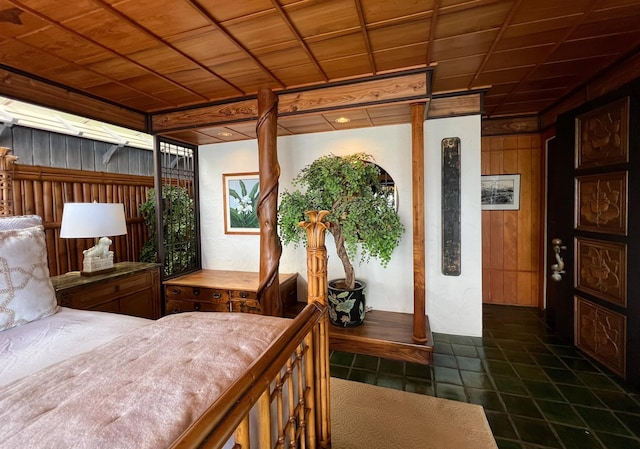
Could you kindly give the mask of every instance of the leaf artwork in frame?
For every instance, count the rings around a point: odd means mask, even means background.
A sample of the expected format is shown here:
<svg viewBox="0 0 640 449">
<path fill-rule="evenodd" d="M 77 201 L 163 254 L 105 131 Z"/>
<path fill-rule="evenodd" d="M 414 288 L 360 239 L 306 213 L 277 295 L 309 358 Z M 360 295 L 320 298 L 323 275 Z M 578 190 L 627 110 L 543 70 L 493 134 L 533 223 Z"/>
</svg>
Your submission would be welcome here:
<svg viewBox="0 0 640 449">
<path fill-rule="evenodd" d="M 244 173 L 223 174 L 224 207 L 225 234 L 259 234 L 259 224 L 257 212 L 257 208 L 260 191 L 259 178 L 259 172 Z"/>
</svg>

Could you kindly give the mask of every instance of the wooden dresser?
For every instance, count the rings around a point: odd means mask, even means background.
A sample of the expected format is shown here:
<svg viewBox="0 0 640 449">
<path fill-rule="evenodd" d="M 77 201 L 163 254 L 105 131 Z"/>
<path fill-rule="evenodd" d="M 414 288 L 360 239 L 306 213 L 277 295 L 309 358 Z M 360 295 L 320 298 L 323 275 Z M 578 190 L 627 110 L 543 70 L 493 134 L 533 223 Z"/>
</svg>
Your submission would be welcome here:
<svg viewBox="0 0 640 449">
<path fill-rule="evenodd" d="M 216 270 L 202 270 L 175 278 L 164 282 L 165 304 L 165 314 L 189 311 L 205 311 L 262 313 L 262 308 L 257 298 L 256 292 L 259 284 L 259 273 L 255 272 Z M 279 275 L 281 303 L 286 304 L 297 302 L 297 273 Z"/>
<path fill-rule="evenodd" d="M 108 273 L 89 276 L 83 276 L 78 272 L 71 272 L 51 278 L 59 305 L 72 308 L 120 313 L 130 315 L 153 319 L 159 318 L 161 314 L 160 265 L 151 263 L 133 262 L 123 262 L 114 264 L 114 270 Z"/>
</svg>

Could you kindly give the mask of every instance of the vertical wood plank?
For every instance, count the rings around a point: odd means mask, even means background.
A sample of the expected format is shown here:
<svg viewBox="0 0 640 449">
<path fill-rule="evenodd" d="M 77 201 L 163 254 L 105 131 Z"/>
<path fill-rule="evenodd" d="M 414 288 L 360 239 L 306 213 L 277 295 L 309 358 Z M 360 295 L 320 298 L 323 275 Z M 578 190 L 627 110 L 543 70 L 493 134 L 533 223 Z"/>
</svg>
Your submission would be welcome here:
<svg viewBox="0 0 640 449">
<path fill-rule="evenodd" d="M 537 306 L 542 295 L 542 275 L 541 258 L 543 219 L 541 188 L 543 184 L 543 166 L 540 134 L 528 134 L 511 136 L 486 137 L 482 139 L 482 157 L 481 166 L 482 174 L 508 174 L 517 173 L 521 174 L 520 211 L 483 211 L 483 282 L 488 283 L 488 288 L 483 285 L 483 302 L 531 306 Z"/>
</svg>

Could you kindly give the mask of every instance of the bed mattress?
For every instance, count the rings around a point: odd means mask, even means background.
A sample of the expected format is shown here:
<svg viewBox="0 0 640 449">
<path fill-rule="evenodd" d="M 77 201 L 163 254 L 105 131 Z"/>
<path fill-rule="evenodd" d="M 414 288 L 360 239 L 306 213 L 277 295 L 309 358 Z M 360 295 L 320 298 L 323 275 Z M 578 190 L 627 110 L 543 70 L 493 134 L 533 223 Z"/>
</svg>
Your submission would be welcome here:
<svg viewBox="0 0 640 449">
<path fill-rule="evenodd" d="M 61 307 L 57 313 L 48 317 L 0 332 L 0 386 L 4 386 L 21 378 L 59 362 L 101 346 L 128 331 L 150 324 L 152 320 L 124 315 L 101 312 L 73 309 Z"/>
</svg>

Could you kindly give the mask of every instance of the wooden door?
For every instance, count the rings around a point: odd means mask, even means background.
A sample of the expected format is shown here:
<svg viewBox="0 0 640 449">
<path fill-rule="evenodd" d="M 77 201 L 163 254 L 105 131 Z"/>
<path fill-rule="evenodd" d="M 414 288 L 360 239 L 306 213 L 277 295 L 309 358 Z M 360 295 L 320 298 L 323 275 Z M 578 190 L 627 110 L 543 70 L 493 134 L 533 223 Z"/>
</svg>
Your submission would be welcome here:
<svg viewBox="0 0 640 449">
<path fill-rule="evenodd" d="M 636 266 L 640 258 L 633 249 L 640 245 L 640 215 L 628 206 L 640 202 L 640 157 L 637 153 L 640 139 L 628 130 L 639 124 L 637 84 L 635 89 L 601 99 L 560 117 L 557 123 L 557 135 L 548 151 L 547 273 L 546 297 L 549 321 L 558 335 L 573 343 L 581 350 L 623 377 L 640 371 L 637 346 L 640 336 L 633 330 L 640 318 L 640 296 L 635 293 L 640 282 L 640 271 Z M 554 273 L 553 264 L 558 264 L 557 254 L 563 259 L 562 273 Z"/>
</svg>

